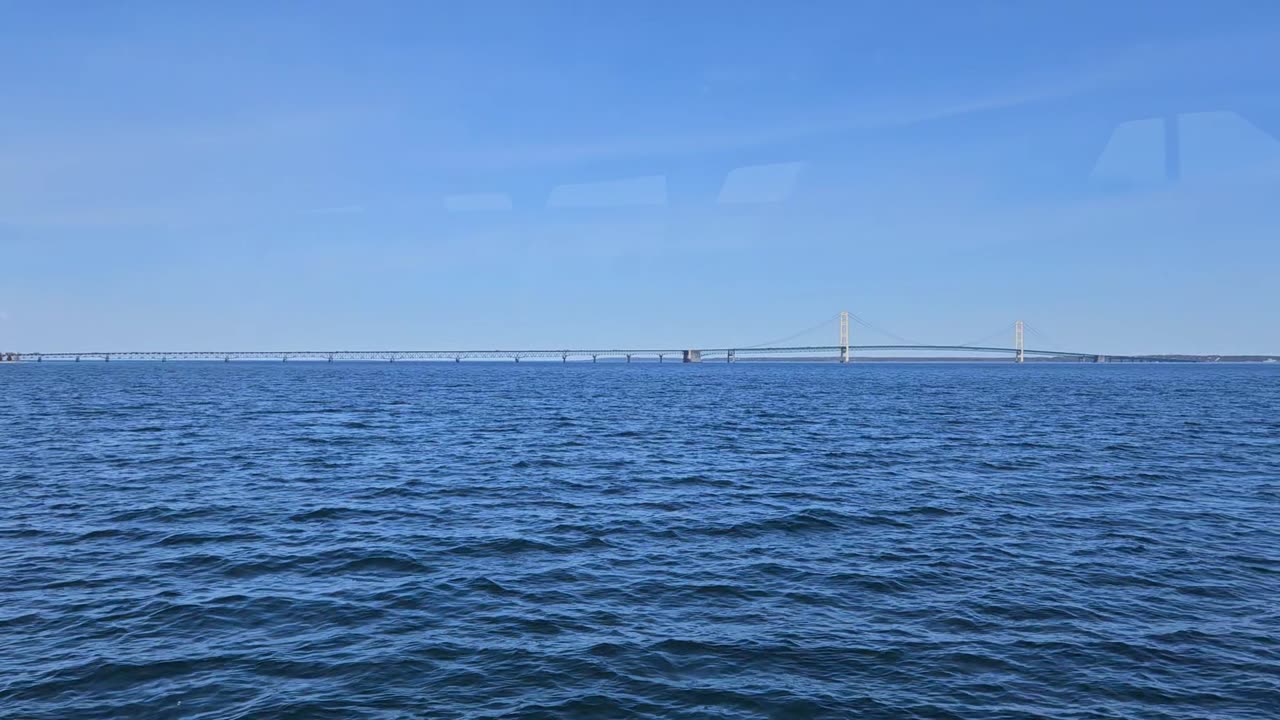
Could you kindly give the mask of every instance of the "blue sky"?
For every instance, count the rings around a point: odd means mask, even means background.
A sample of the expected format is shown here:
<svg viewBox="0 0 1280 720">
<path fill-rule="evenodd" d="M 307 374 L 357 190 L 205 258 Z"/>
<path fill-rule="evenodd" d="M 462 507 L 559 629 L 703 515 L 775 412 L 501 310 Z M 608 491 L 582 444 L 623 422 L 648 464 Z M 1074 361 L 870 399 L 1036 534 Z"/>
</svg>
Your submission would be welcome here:
<svg viewBox="0 0 1280 720">
<path fill-rule="evenodd" d="M 0 2 L 0 348 L 8 350 L 271 349 L 747 345 L 792 333 L 846 308 L 896 334 L 930 342 L 963 342 L 1027 321 L 1055 346 L 1096 352 L 1280 352 L 1280 202 L 1280 7 L 1267 3 L 809 3 L 313 3 L 308 5 Z M 835 342 L 835 323 L 797 341 Z M 886 342 L 889 337 L 855 327 L 854 342 Z"/>
</svg>

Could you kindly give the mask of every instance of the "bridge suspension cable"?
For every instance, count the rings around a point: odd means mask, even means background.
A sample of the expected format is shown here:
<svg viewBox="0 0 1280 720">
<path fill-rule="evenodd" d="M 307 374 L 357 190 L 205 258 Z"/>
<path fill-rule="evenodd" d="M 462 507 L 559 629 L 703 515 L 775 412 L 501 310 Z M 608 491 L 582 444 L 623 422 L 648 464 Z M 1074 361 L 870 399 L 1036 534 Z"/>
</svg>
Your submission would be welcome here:
<svg viewBox="0 0 1280 720">
<path fill-rule="evenodd" d="M 880 327 L 866 320 L 855 314 L 850 313 L 849 317 L 862 326 L 868 329 L 907 345 L 917 345 L 924 344 L 901 336 Z"/>
<path fill-rule="evenodd" d="M 778 338 L 752 345 L 743 346 L 743 349 L 752 349 L 771 346 L 777 346 L 795 339 L 824 327 L 828 327 L 831 322 L 839 318 L 839 313 L 826 318 L 812 326 L 788 336 L 782 338 Z"/>
<path fill-rule="evenodd" d="M 741 346 L 743 350 L 772 346 L 778 346 L 828 326 L 832 322 L 840 319 L 840 313 L 822 320 L 814 325 L 787 336 L 751 345 Z M 923 345 L 927 344 L 907 338 L 885 329 L 851 312 L 847 316 L 863 328 L 894 340 L 905 345 Z"/>
<path fill-rule="evenodd" d="M 977 339 L 958 344 L 964 346 L 981 346 L 993 340 L 999 339 L 1003 340 L 1008 338 L 1009 331 L 1008 327 L 1003 327 L 998 330 L 983 336 Z"/>
<path fill-rule="evenodd" d="M 1052 339 L 1025 322 L 1023 324 L 1024 329 L 1040 340 L 1044 342 L 1046 346 L 1059 347 L 1059 344 Z"/>
</svg>

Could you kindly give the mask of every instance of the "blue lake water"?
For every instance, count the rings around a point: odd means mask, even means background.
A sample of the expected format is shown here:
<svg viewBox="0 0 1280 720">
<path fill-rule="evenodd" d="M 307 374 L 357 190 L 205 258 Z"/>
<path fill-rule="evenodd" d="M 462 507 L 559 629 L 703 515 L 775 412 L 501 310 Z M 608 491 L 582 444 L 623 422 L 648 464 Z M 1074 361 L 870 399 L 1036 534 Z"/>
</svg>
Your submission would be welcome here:
<svg viewBox="0 0 1280 720">
<path fill-rule="evenodd" d="M 1275 718 L 1280 712 L 1280 367 L 1259 365 L 765 364 L 364 364 L 111 363 L 0 365 L 0 717 L 11 718 L 1017 718 Z"/>
</svg>

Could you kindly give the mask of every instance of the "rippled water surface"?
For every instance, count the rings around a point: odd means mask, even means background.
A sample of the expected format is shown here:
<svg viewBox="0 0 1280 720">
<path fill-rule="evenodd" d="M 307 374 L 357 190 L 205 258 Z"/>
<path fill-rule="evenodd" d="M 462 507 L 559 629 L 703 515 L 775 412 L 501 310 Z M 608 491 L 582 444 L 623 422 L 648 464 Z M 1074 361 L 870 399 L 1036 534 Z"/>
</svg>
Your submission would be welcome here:
<svg viewBox="0 0 1280 720">
<path fill-rule="evenodd" d="M 753 718 L 1274 718 L 1280 715 L 1280 369 L 1273 366 L 654 364 L 43 364 L 0 365 L 0 717 L 25 718 Z"/>
</svg>

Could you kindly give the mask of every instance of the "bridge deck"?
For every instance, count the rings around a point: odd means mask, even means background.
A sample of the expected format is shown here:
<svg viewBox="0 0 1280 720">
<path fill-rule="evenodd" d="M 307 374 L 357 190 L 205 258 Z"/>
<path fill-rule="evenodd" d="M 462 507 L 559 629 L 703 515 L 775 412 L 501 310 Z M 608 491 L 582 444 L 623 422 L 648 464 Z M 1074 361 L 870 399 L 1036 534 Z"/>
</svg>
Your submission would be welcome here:
<svg viewBox="0 0 1280 720">
<path fill-rule="evenodd" d="M 223 361 L 240 360 L 385 361 L 430 361 L 551 359 L 559 360 L 612 357 L 667 359 L 682 357 L 685 349 L 614 349 L 433 350 L 255 351 L 111 351 L 32 353 L 18 353 L 10 356 L 19 361 L 78 361 L 84 359 L 150 361 L 185 360 Z M 692 349 L 703 359 L 738 359 L 755 355 L 788 355 L 804 356 L 831 354 L 837 359 L 843 347 L 836 345 Z M 892 351 L 1001 354 L 1016 356 L 1017 348 L 961 345 L 901 345 L 849 345 L 850 352 Z M 1180 360 L 1150 356 L 1123 356 L 1053 350 L 1023 349 L 1023 355 L 1094 361 L 1175 362 Z"/>
</svg>

